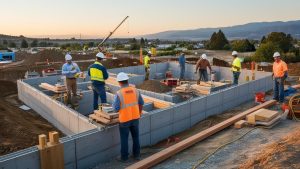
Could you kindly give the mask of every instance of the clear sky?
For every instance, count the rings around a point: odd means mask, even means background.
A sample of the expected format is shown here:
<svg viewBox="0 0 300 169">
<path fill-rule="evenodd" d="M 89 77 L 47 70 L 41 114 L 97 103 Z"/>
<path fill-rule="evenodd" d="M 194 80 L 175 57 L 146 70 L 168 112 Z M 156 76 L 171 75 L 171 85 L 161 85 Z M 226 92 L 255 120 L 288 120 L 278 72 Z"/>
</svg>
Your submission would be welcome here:
<svg viewBox="0 0 300 169">
<path fill-rule="evenodd" d="M 170 30 L 193 29 L 197 28 L 229 26 L 252 22 L 269 21 L 277 21 L 300 20 L 300 0 L 0 0 L 0 34 L 19 35 L 23 35 L 33 37 L 74 37 L 78 38 L 81 33 L 83 38 L 100 38 L 111 32 L 119 22 L 129 14 L 130 18 L 116 33 L 113 37 L 130 37 L 143 34 L 147 34 Z"/>
</svg>

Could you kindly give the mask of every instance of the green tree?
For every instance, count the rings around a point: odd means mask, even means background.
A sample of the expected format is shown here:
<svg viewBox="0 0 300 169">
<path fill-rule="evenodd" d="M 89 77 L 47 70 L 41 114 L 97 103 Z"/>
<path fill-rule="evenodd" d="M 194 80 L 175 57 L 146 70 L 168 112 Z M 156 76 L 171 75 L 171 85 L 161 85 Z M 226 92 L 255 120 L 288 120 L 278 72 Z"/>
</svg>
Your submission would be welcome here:
<svg viewBox="0 0 300 169">
<path fill-rule="evenodd" d="M 265 43 L 261 44 L 261 45 L 256 51 L 256 52 L 253 57 L 253 60 L 259 62 L 272 62 L 273 60 L 273 56 L 274 52 L 279 51 L 277 52 L 282 52 L 282 51 L 279 47 L 279 46 L 271 42 L 269 42 Z"/>
<path fill-rule="evenodd" d="M 140 43 L 140 47 L 143 47 L 141 48 L 145 47 L 145 42 L 144 38 L 141 38 Z"/>
<path fill-rule="evenodd" d="M 251 43 L 249 43 L 251 42 L 247 39 L 243 40 L 236 40 L 231 43 L 232 50 L 233 50 L 240 52 L 246 52 L 255 51 L 255 46 Z"/>
<path fill-rule="evenodd" d="M 28 44 L 26 40 L 24 38 L 21 43 L 21 48 L 28 48 Z"/>
<path fill-rule="evenodd" d="M 36 39 L 32 41 L 30 45 L 32 47 L 37 47 L 38 45 L 38 41 Z"/>
<path fill-rule="evenodd" d="M 290 34 L 286 35 L 285 33 L 281 32 L 273 32 L 271 33 L 267 36 L 265 43 L 266 41 L 266 43 L 270 42 L 276 45 L 278 45 L 278 46 L 283 52 L 287 52 L 291 49 L 293 48 L 293 43 L 292 45 L 293 39 Z"/>
<path fill-rule="evenodd" d="M 208 49 L 215 50 L 222 50 L 226 48 L 228 49 L 229 47 L 228 48 L 229 43 L 223 32 L 220 30 L 216 33 L 215 31 L 212 35 L 210 40 L 207 45 Z"/>
<path fill-rule="evenodd" d="M 266 42 L 266 38 L 267 37 L 263 36 L 260 42 L 261 43 L 265 43 Z"/>
<path fill-rule="evenodd" d="M 3 40 L 2 45 L 3 43 L 3 46 L 7 47 L 8 45 L 8 41 L 7 40 Z"/>
<path fill-rule="evenodd" d="M 9 42 L 8 47 L 12 48 L 16 48 L 16 43 L 12 42 Z"/>
<path fill-rule="evenodd" d="M 95 43 L 93 42 L 89 42 L 88 45 L 90 47 L 94 47 Z"/>
</svg>

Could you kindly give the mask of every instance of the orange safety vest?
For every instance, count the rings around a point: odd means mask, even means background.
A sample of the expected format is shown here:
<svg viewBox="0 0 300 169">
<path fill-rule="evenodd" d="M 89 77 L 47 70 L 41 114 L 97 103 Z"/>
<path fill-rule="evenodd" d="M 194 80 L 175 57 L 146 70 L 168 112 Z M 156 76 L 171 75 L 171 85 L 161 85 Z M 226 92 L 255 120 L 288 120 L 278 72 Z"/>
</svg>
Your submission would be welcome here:
<svg viewBox="0 0 300 169">
<path fill-rule="evenodd" d="M 274 62 L 273 67 L 274 78 L 275 77 L 280 78 L 284 76 L 284 72 L 288 70 L 287 65 L 284 61 L 281 60 L 281 61 L 277 63 L 278 62 Z"/>
<path fill-rule="evenodd" d="M 119 119 L 119 123 L 120 121 L 122 123 L 141 118 L 140 117 L 140 112 L 138 103 L 139 93 L 134 87 L 128 86 L 130 87 L 121 88 L 117 93 L 118 98 L 119 96 L 120 102 Z"/>
</svg>

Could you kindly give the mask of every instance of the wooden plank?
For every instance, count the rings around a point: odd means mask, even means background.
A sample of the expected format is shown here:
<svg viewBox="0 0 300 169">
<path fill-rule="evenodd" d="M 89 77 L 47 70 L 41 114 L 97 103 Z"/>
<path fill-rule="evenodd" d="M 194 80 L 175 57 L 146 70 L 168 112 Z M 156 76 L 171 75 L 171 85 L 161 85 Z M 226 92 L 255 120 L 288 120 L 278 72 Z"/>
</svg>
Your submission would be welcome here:
<svg viewBox="0 0 300 169">
<path fill-rule="evenodd" d="M 247 115 L 253 112 L 262 108 L 265 108 L 275 104 L 277 100 L 271 100 L 264 103 L 249 109 L 218 124 L 205 130 L 198 133 L 178 143 L 163 150 L 132 165 L 127 167 L 127 169 L 144 169 L 149 168 L 159 163 L 172 156 L 181 151 L 210 136 L 224 129 L 238 121 L 245 118 L 246 116 Z"/>
<path fill-rule="evenodd" d="M 278 111 L 274 111 L 265 109 L 261 109 L 255 112 L 255 120 L 258 121 L 268 122 L 272 120 L 279 115 Z"/>
<path fill-rule="evenodd" d="M 98 116 L 103 117 L 107 119 L 112 119 L 120 117 L 119 116 L 119 114 L 117 113 L 106 113 L 99 110 L 95 110 L 94 113 L 95 114 Z"/>
<path fill-rule="evenodd" d="M 247 123 L 245 120 L 241 120 L 239 121 L 234 124 L 234 128 L 240 129 L 240 128 L 244 127 Z"/>
<path fill-rule="evenodd" d="M 258 122 L 260 121 L 256 122 L 256 125 L 271 126 L 277 122 L 277 121 L 281 120 L 281 117 L 278 113 L 277 116 L 270 121 L 268 122 Z"/>
<path fill-rule="evenodd" d="M 115 124 L 119 122 L 118 118 L 112 119 L 110 120 L 103 117 L 100 117 L 94 114 L 89 115 L 90 118 L 96 121 L 104 124 L 107 125 Z"/>
<path fill-rule="evenodd" d="M 145 103 L 153 103 L 154 107 L 157 108 L 162 109 L 167 108 L 173 105 L 173 103 L 169 102 L 168 102 L 161 100 L 151 97 L 144 95 L 142 95 L 143 98 Z"/>
</svg>

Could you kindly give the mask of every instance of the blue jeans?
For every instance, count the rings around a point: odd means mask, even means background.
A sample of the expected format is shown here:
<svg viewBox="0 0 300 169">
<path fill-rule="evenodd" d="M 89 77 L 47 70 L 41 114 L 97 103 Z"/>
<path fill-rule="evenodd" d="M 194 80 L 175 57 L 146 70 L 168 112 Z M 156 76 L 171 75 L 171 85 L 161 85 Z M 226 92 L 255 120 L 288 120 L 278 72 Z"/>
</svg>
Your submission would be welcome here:
<svg viewBox="0 0 300 169">
<path fill-rule="evenodd" d="M 284 100 L 284 82 L 283 78 L 275 78 L 274 81 L 274 100 L 276 100 L 280 102 L 283 102 Z"/>
<path fill-rule="evenodd" d="M 106 85 L 92 85 L 93 92 L 94 96 L 94 102 L 93 104 L 94 110 L 97 110 L 99 106 L 98 105 L 98 99 L 100 95 L 101 103 L 107 103 L 106 95 L 105 86 Z"/>
<path fill-rule="evenodd" d="M 199 69 L 199 78 L 198 83 L 202 80 L 206 82 L 208 81 L 208 74 L 206 69 Z"/>
<path fill-rule="evenodd" d="M 139 119 L 135 119 L 137 120 L 133 120 L 123 123 L 119 123 L 119 129 L 121 141 L 121 159 L 123 160 L 127 160 L 128 158 L 129 153 L 128 152 L 128 140 L 129 130 L 130 132 L 132 137 L 133 145 L 133 156 L 135 157 L 139 157 L 140 155 L 140 151 L 139 132 Z"/>
<path fill-rule="evenodd" d="M 240 74 L 240 72 L 237 72 L 233 71 L 233 85 L 238 85 L 238 81 Z"/>
<path fill-rule="evenodd" d="M 185 66 L 180 66 L 180 80 L 184 79 L 185 71 Z"/>
</svg>

